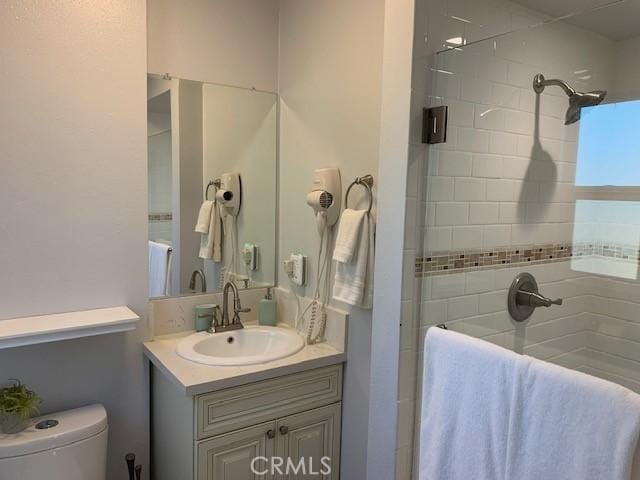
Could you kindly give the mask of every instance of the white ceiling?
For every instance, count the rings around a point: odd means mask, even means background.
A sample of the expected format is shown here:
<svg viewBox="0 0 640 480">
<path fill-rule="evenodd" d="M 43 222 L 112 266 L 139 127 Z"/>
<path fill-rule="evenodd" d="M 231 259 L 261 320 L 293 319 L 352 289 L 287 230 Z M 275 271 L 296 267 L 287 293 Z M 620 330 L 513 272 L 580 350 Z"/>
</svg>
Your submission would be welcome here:
<svg viewBox="0 0 640 480">
<path fill-rule="evenodd" d="M 584 11 L 564 20 L 569 23 L 604 36 L 612 40 L 617 41 L 640 36 L 640 0 L 514 0 L 515 2 L 535 11 L 557 18 L 579 12 Z"/>
</svg>

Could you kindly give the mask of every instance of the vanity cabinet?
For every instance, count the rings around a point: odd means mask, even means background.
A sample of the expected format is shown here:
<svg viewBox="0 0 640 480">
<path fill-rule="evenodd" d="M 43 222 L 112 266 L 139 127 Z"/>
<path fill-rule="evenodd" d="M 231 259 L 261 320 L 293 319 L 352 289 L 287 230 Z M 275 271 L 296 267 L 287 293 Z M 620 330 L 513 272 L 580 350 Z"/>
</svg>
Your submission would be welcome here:
<svg viewBox="0 0 640 480">
<path fill-rule="evenodd" d="M 152 375 L 152 420 L 153 428 L 152 461 L 154 478 L 158 480 L 300 480 L 304 479 L 339 480 L 342 384 L 342 365 L 334 365 L 198 395 L 194 397 L 184 397 L 164 375 L 154 368 Z M 253 463 L 256 471 L 268 473 L 260 476 L 252 472 L 251 463 L 255 457 L 263 457 Z"/>
<path fill-rule="evenodd" d="M 267 472 L 257 478 L 284 480 L 299 478 L 338 479 L 337 475 L 330 475 L 327 466 L 333 469 L 339 467 L 340 441 L 341 403 L 334 404 L 244 429 L 215 437 L 198 443 L 197 462 L 197 478 L 209 480 L 235 480 L 256 478 L 251 468 L 251 463 L 257 456 L 266 460 L 255 461 L 254 467 L 259 473 Z M 278 468 L 273 462 L 274 458 L 291 459 L 290 466 L 284 464 Z"/>
</svg>

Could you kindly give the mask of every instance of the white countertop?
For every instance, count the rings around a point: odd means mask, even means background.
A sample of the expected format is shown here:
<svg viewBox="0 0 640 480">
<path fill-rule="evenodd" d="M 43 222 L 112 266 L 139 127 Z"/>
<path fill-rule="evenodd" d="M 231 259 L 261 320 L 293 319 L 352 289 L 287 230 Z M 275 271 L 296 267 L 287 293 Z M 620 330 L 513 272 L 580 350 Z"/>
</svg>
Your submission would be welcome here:
<svg viewBox="0 0 640 480">
<path fill-rule="evenodd" d="M 299 372 L 345 362 L 346 354 L 327 343 L 307 345 L 299 352 L 289 357 L 261 364 L 241 366 L 212 366 L 196 363 L 182 358 L 176 352 L 176 346 L 182 338 L 194 333 L 194 330 L 181 333 L 157 337 L 152 341 L 144 343 L 144 352 L 156 368 L 169 377 L 172 382 L 177 385 L 186 396 L 191 396 Z"/>
</svg>

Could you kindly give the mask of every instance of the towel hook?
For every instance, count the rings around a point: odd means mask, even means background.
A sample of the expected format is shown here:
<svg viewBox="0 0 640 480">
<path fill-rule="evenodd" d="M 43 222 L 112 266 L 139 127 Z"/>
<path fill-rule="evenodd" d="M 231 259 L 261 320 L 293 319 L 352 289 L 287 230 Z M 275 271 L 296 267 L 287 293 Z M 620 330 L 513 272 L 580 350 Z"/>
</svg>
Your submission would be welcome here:
<svg viewBox="0 0 640 480">
<path fill-rule="evenodd" d="M 374 179 L 372 175 L 368 174 L 361 177 L 356 177 L 354 181 L 350 184 L 346 192 L 345 197 L 345 208 L 348 208 L 348 200 L 349 194 L 351 190 L 354 185 L 360 185 L 365 187 L 368 193 L 369 197 L 369 204 L 368 208 L 367 213 L 371 212 L 373 204 L 373 197 L 372 188 L 374 184 Z"/>
<path fill-rule="evenodd" d="M 206 188 L 205 199 L 205 200 L 209 200 L 209 190 L 211 186 L 214 186 L 216 190 L 220 188 L 221 184 L 221 180 L 220 179 L 216 179 L 214 180 L 209 182 Z"/>
</svg>

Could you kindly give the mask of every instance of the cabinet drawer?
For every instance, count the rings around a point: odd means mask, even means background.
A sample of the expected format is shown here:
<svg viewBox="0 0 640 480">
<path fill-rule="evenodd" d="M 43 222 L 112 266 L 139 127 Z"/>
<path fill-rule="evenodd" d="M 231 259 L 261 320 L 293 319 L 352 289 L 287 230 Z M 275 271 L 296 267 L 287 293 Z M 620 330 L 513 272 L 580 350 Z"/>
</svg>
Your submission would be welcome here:
<svg viewBox="0 0 640 480">
<path fill-rule="evenodd" d="M 342 364 L 272 379 L 201 395 L 196 397 L 196 436 L 198 440 L 271 420 L 340 401 L 342 396 Z"/>
</svg>

